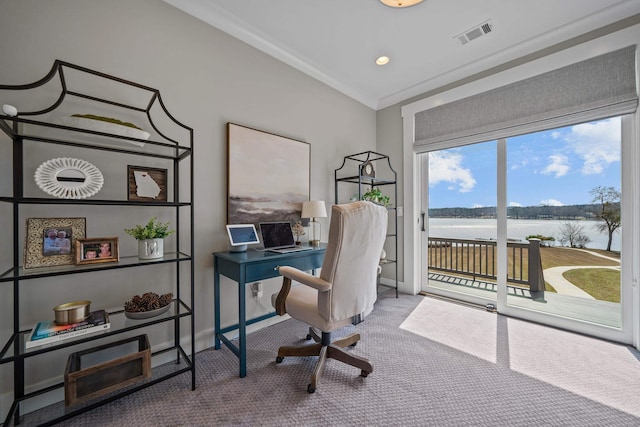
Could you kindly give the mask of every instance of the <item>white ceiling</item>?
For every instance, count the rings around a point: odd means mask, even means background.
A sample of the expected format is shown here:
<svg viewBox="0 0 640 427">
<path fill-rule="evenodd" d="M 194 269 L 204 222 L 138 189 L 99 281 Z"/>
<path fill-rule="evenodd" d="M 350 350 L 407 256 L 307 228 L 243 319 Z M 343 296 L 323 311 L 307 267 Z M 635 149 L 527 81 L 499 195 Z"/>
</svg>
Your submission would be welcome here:
<svg viewBox="0 0 640 427">
<path fill-rule="evenodd" d="M 164 0 L 174 6 L 314 77 L 341 92 L 376 110 L 386 107 L 554 44 L 588 32 L 640 12 L 640 0 L 427 0 L 410 8 L 392 9 L 375 0 Z M 493 31 L 464 45 L 459 44 L 455 37 L 491 19 Z M 382 67 L 375 64 L 375 59 L 381 55 L 390 56 L 390 63 Z"/>
</svg>

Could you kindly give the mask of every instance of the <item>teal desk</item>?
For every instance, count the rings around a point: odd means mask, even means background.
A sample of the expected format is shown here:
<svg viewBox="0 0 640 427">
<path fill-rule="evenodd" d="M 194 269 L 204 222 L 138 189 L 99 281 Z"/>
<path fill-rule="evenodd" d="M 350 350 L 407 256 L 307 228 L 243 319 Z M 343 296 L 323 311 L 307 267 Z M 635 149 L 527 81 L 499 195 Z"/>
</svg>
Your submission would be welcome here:
<svg viewBox="0 0 640 427">
<path fill-rule="evenodd" d="M 246 319 L 246 284 L 281 276 L 276 269 L 280 266 L 291 266 L 304 271 L 309 271 L 321 267 L 324 257 L 326 245 L 321 243 L 321 246 L 312 250 L 283 254 L 258 251 L 250 249 L 243 253 L 223 252 L 213 253 L 214 265 L 215 349 L 220 349 L 223 342 L 239 359 L 239 377 L 246 377 L 246 326 L 266 319 L 276 315 L 275 311 L 252 319 Z M 238 307 L 239 323 L 222 328 L 220 318 L 220 309 L 221 305 L 220 294 L 220 274 L 238 283 Z M 235 345 L 222 334 L 238 330 L 239 347 Z"/>
</svg>

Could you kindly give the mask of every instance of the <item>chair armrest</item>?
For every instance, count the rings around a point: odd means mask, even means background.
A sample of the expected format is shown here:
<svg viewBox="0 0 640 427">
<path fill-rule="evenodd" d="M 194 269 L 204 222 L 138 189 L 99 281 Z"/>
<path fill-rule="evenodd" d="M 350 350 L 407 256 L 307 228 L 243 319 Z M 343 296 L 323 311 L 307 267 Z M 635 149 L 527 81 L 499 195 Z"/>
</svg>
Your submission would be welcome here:
<svg viewBox="0 0 640 427">
<path fill-rule="evenodd" d="M 278 270 L 281 275 L 290 279 L 301 283 L 311 287 L 321 292 L 325 292 L 331 290 L 332 284 L 320 278 L 308 273 L 289 266 L 281 266 Z"/>
<path fill-rule="evenodd" d="M 283 276 L 283 284 L 281 289 L 276 298 L 274 306 L 277 314 L 281 316 L 286 314 L 286 307 L 285 302 L 291 288 L 292 279 L 301 283 L 312 287 L 320 291 L 327 291 L 331 289 L 331 284 L 321 279 L 307 273 L 291 267 L 283 266 L 278 268 L 279 273 Z"/>
</svg>

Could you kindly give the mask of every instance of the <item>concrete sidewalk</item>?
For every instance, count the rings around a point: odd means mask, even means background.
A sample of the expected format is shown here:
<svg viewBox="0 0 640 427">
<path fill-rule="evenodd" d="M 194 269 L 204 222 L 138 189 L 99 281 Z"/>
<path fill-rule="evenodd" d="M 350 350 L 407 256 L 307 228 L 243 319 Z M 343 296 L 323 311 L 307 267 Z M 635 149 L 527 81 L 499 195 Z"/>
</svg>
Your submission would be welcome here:
<svg viewBox="0 0 640 427">
<path fill-rule="evenodd" d="M 589 268 L 604 268 L 617 270 L 621 267 L 601 266 L 560 266 L 543 270 L 544 278 L 556 291 L 559 294 L 569 295 L 595 300 L 591 295 L 574 285 L 563 277 L 563 273 L 569 270 Z"/>
<path fill-rule="evenodd" d="M 591 295 L 574 285 L 563 277 L 563 273 L 569 270 L 589 268 L 602 268 L 620 270 L 620 266 L 599 266 L 561 266 L 549 268 L 543 271 L 545 281 L 546 281 L 560 294 L 575 296 L 587 299 L 596 300 Z M 583 249 L 575 249 L 600 257 L 614 261 L 619 262 L 619 259 L 602 255 L 598 253 Z"/>
</svg>

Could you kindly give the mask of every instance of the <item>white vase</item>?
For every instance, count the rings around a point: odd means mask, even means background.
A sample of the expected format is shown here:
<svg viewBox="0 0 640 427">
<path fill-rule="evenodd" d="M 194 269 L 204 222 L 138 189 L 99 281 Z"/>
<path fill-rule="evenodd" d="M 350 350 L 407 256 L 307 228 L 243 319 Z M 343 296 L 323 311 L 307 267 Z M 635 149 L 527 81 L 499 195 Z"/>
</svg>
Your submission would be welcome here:
<svg viewBox="0 0 640 427">
<path fill-rule="evenodd" d="M 150 239 L 138 240 L 138 257 L 141 259 L 154 259 L 163 257 L 163 239 L 158 238 L 154 239 Z"/>
</svg>

